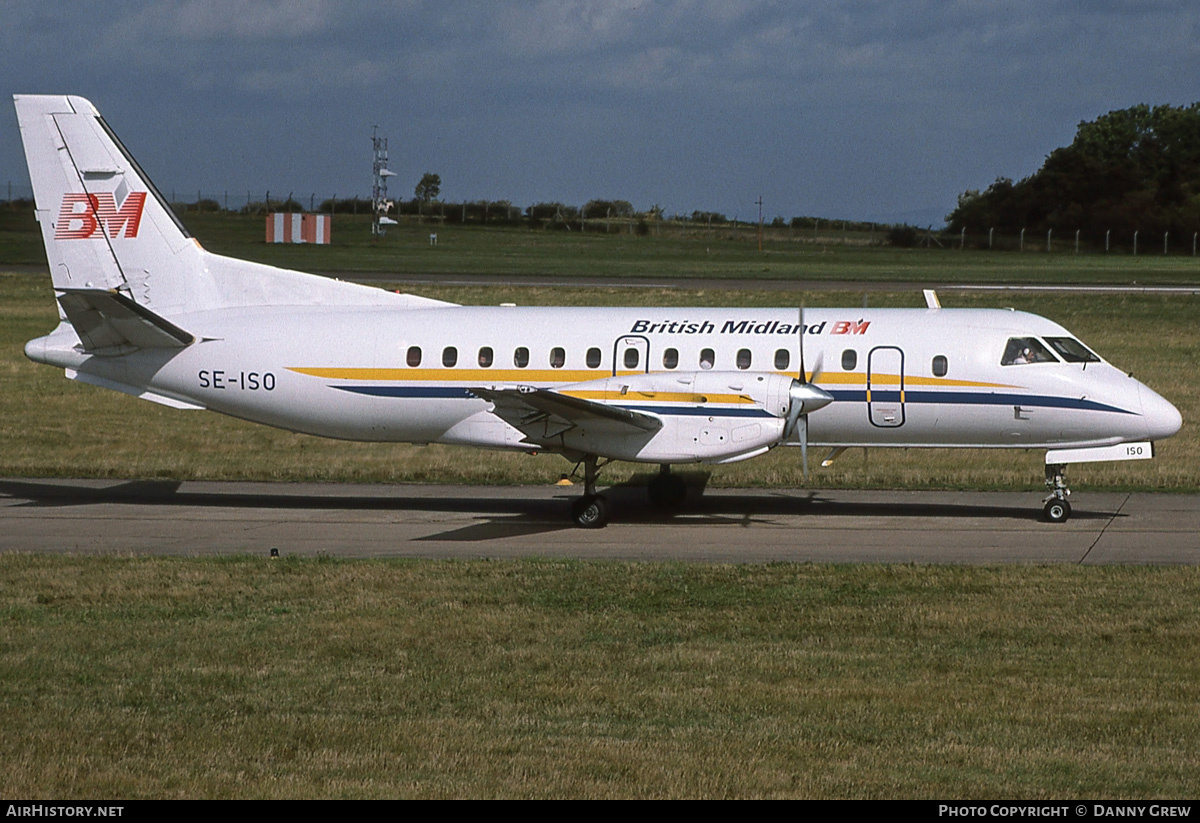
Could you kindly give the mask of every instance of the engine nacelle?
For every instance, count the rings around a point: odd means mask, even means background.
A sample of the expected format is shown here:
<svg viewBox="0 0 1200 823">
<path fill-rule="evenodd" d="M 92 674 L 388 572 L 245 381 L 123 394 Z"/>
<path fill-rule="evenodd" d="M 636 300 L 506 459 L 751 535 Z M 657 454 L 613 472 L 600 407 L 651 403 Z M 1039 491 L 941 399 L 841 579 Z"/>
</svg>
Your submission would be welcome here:
<svg viewBox="0 0 1200 823">
<path fill-rule="evenodd" d="M 662 420 L 662 429 L 643 438 L 624 438 L 626 445 L 614 444 L 609 436 L 601 449 L 598 431 L 581 428 L 563 435 L 563 444 L 585 453 L 599 452 L 630 461 L 668 463 L 707 462 L 730 462 L 760 454 L 780 442 L 790 401 L 789 391 L 794 380 L 787 376 L 769 373 L 701 371 L 628 375 L 559 387 L 556 392 L 652 415 Z"/>
</svg>

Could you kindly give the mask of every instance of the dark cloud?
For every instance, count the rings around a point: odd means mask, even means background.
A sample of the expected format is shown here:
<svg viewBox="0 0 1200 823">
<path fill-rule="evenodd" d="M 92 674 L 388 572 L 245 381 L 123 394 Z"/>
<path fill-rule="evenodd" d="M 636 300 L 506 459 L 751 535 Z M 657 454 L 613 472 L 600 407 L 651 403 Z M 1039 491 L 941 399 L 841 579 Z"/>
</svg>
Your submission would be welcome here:
<svg viewBox="0 0 1200 823">
<path fill-rule="evenodd" d="M 55 7 L 19 0 L 5 4 L 2 41 L 9 92 L 68 92 L 90 96 L 165 189 L 217 191 L 273 188 L 345 195 L 369 189 L 369 134 L 374 123 L 390 135 L 399 182 L 439 170 L 445 198 L 508 198 L 518 203 L 614 197 L 685 212 L 700 208 L 746 214 L 761 193 L 771 214 L 889 218 L 920 213 L 933 222 L 952 207 L 959 191 L 1034 172 L 1048 152 L 1070 140 L 1078 122 L 1137 102 L 1187 104 L 1200 96 L 1200 8 L 1189 2 L 845 2 L 834 4 L 692 2 L 427 2 L 363 3 L 194 0 L 173 4 L 132 2 Z M 0 142 L 0 173 L 22 185 L 26 179 L 10 106 L 0 117 L 11 138 Z"/>
</svg>

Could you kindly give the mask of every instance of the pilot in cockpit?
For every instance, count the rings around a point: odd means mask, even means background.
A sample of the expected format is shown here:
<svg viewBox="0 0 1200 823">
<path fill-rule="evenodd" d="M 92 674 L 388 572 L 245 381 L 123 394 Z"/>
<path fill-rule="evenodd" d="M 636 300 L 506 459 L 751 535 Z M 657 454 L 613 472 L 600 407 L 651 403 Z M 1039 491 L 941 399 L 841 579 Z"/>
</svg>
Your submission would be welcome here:
<svg viewBox="0 0 1200 823">
<path fill-rule="evenodd" d="M 1049 362 L 1056 362 L 1057 358 L 1037 339 L 1031 338 L 1009 338 L 1001 364 L 1005 366 Z"/>
</svg>

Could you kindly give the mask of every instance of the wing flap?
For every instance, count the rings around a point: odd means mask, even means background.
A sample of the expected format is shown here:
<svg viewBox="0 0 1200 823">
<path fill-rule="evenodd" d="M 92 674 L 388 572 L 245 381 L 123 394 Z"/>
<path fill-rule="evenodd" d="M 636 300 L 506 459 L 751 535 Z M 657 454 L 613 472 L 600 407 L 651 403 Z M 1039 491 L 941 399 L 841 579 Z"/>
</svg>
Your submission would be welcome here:
<svg viewBox="0 0 1200 823">
<path fill-rule="evenodd" d="M 493 413 L 535 442 L 558 436 L 572 429 L 602 427 L 617 435 L 643 435 L 660 431 L 664 422 L 655 415 L 570 396 L 549 389 L 521 386 L 513 388 L 471 388 L 471 393 L 494 404 Z"/>
</svg>

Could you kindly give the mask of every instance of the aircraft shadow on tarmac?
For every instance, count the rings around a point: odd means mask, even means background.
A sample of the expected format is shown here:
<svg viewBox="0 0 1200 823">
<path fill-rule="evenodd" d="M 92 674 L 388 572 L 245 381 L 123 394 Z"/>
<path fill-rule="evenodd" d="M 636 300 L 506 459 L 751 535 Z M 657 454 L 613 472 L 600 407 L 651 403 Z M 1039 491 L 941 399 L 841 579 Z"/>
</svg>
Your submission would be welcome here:
<svg viewBox="0 0 1200 823">
<path fill-rule="evenodd" d="M 277 493 L 186 491 L 178 481 L 138 480 L 102 486 L 84 482 L 0 479 L 0 495 L 28 502 L 19 505 L 49 507 L 107 504 L 347 511 L 428 511 L 479 515 L 484 521 L 420 539 L 470 542 L 573 529 L 568 514 L 569 503 L 579 495 L 578 490 L 565 488 L 552 498 L 488 495 L 485 486 L 473 495 L 405 496 L 405 486 L 396 486 L 394 494 L 332 495 Z M 699 525 L 752 526 L 766 518 L 810 515 L 847 518 L 985 518 L 989 520 L 1039 521 L 1040 509 L 1034 506 L 994 506 L 955 502 L 897 502 L 833 500 L 818 490 L 785 492 L 757 489 L 703 496 L 707 475 L 696 471 L 686 475 L 689 488 L 685 503 L 667 512 L 650 504 L 644 488 L 648 475 L 634 476 L 630 481 L 603 489 L 616 515 L 613 524 L 665 525 L 685 518 Z M 1075 510 L 1074 520 L 1104 520 L 1122 516 L 1119 512 Z"/>
</svg>

